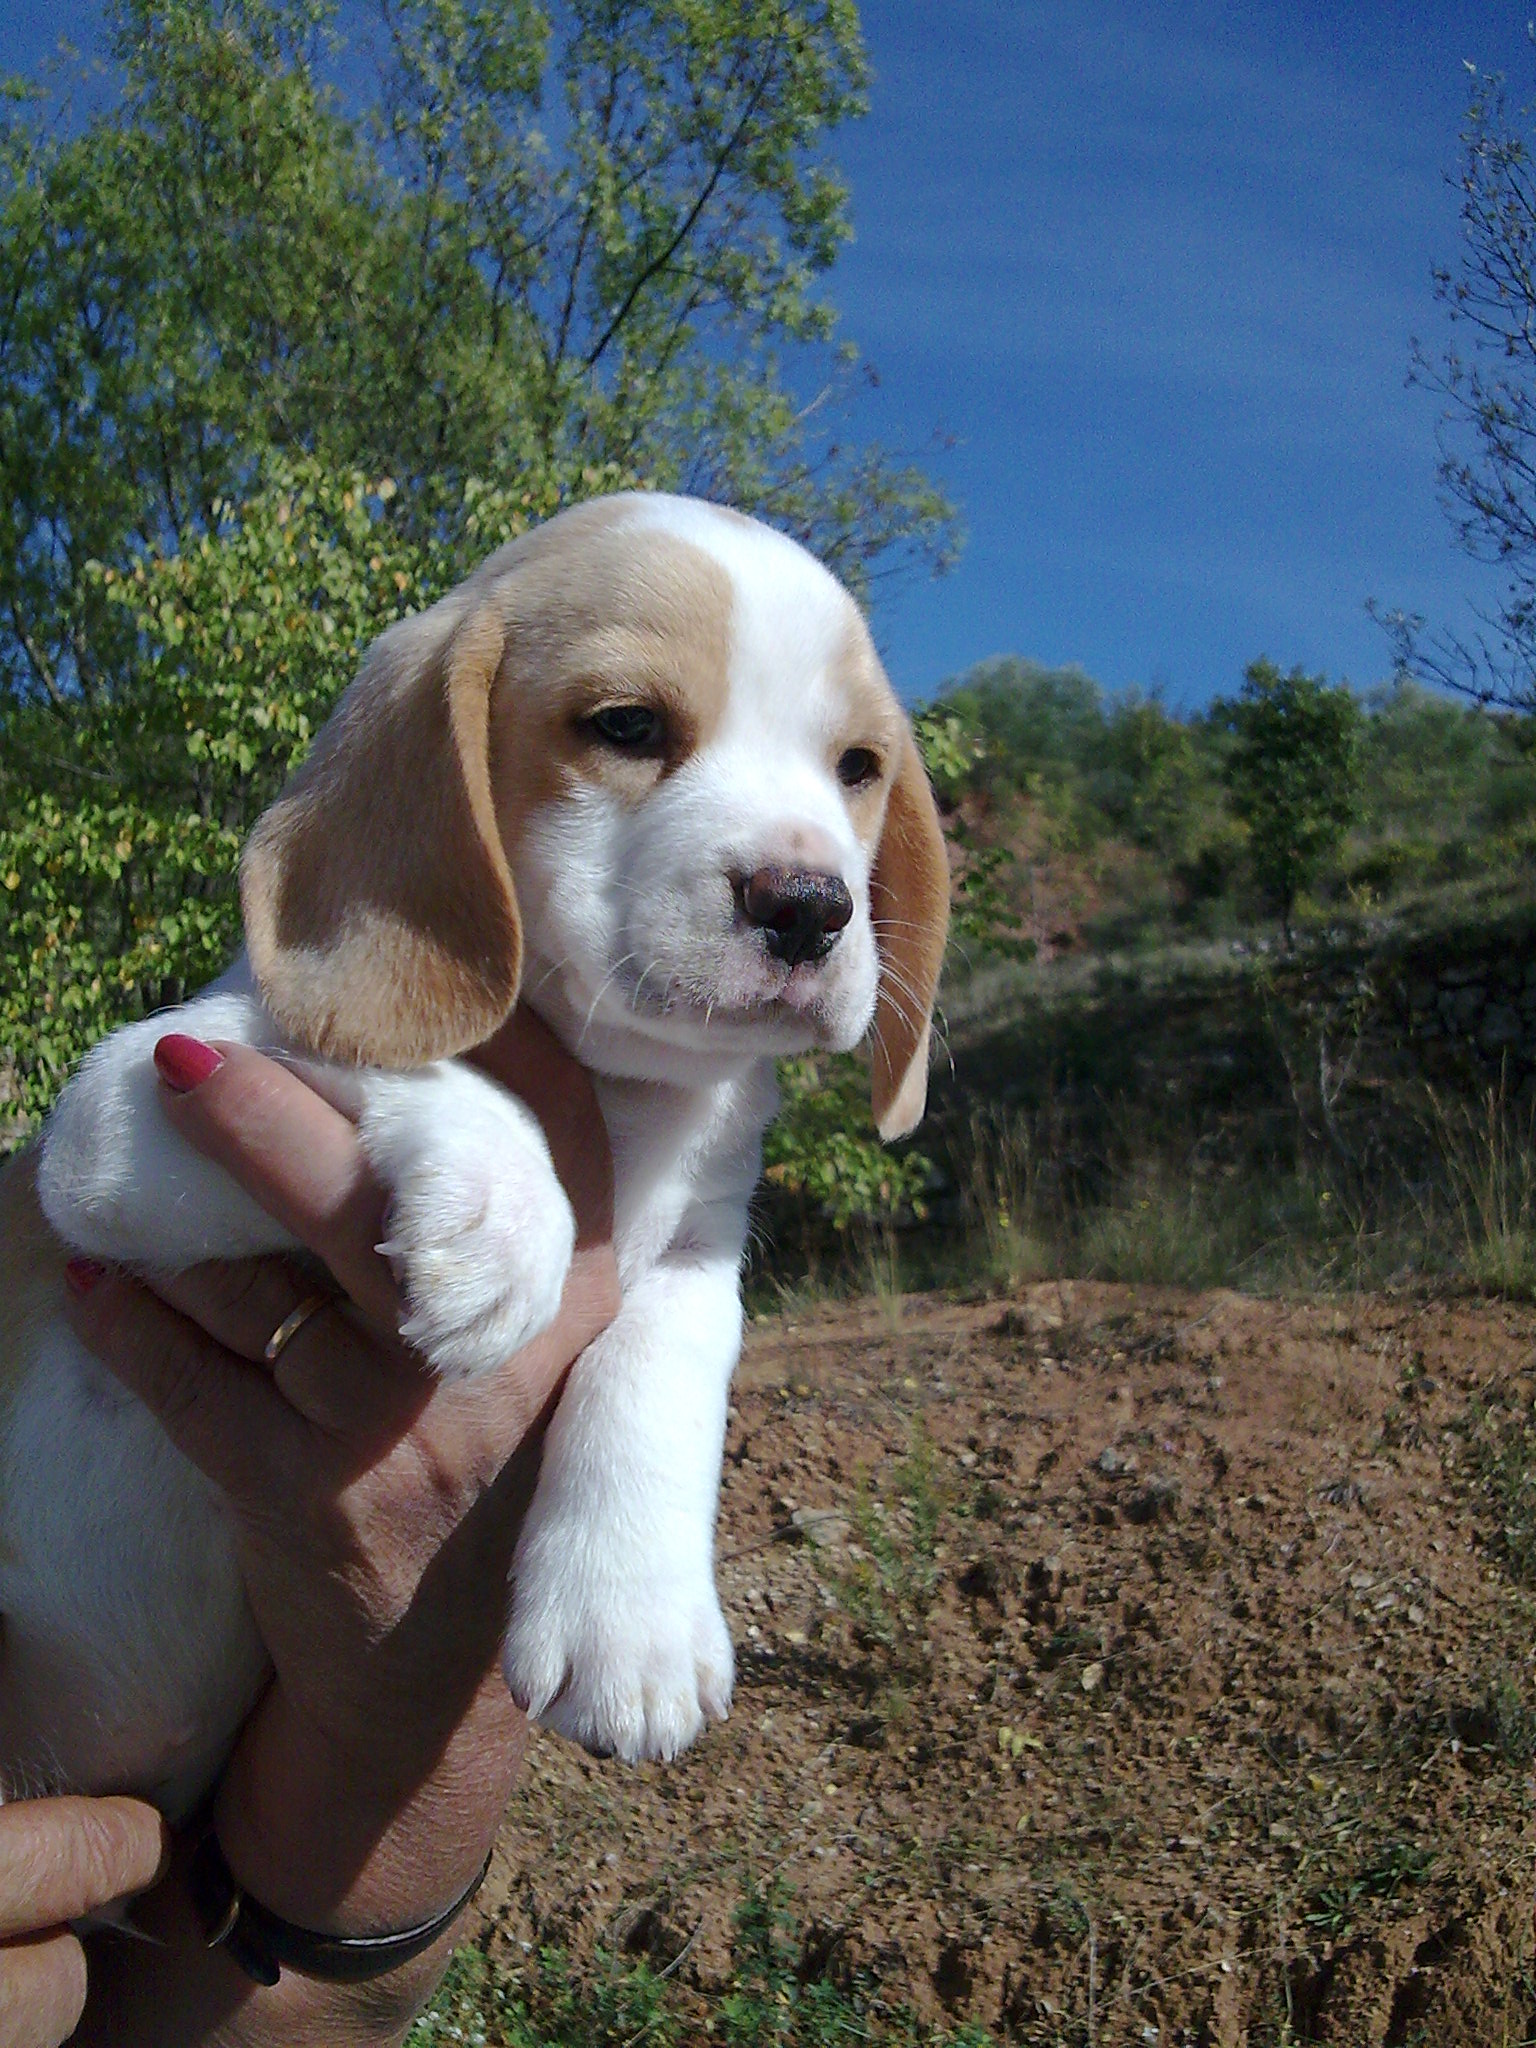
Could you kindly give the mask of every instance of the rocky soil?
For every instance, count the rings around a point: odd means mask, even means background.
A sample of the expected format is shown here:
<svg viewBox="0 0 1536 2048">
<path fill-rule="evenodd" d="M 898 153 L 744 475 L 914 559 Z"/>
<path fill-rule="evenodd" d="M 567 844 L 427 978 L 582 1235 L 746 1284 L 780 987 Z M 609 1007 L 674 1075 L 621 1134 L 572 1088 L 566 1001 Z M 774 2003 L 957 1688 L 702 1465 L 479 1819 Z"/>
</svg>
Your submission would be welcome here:
<svg viewBox="0 0 1536 2048">
<path fill-rule="evenodd" d="M 750 1887 L 773 1886 L 799 1922 L 803 1971 L 877 1980 L 882 1998 L 1008 2042 L 1503 2047 L 1536 2039 L 1532 1928 L 1536 1497 L 1536 1310 L 1505 1305 L 1369 1298 L 1303 1304 L 1081 1284 L 1035 1286 L 1007 1302 L 886 1301 L 754 1325 L 732 1414 L 720 1536 L 722 1590 L 740 1652 L 733 1716 L 677 1765 L 628 1770 L 539 1737 L 484 1900 L 492 1944 L 512 1957 L 555 1943 L 582 1959 L 645 1954 L 699 1997 L 700 2027 L 729 1968 L 731 1916 Z"/>
</svg>

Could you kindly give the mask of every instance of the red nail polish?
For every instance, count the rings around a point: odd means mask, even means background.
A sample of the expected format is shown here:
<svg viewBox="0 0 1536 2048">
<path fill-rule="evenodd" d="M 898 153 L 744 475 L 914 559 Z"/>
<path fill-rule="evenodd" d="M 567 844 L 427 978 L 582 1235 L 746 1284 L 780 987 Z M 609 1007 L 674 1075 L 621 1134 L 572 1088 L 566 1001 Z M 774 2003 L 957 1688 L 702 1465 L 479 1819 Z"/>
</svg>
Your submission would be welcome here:
<svg viewBox="0 0 1536 2048">
<path fill-rule="evenodd" d="M 208 1079 L 223 1063 L 223 1055 L 201 1041 L 186 1034 L 172 1033 L 161 1038 L 154 1047 L 153 1060 L 161 1079 L 174 1093 L 189 1092 Z"/>
<path fill-rule="evenodd" d="M 82 1298 L 89 1294 L 107 1274 L 107 1268 L 95 1261 L 84 1257 L 76 1257 L 68 1261 L 65 1268 L 66 1285 L 71 1293 Z"/>
</svg>

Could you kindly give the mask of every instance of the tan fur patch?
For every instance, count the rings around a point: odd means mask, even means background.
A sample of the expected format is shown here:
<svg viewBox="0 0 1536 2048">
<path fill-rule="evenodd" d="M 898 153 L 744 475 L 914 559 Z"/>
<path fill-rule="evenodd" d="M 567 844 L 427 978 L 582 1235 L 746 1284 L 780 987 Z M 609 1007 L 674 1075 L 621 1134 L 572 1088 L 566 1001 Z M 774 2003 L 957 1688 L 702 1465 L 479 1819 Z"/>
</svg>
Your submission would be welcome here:
<svg viewBox="0 0 1536 2048">
<path fill-rule="evenodd" d="M 481 606 L 436 646 L 426 619 L 406 622 L 374 647 L 359 678 L 288 790 L 263 816 L 248 843 L 240 877 L 247 943 L 263 996 L 282 1025 L 301 1043 L 331 1057 L 386 1066 L 411 1066 L 466 1049 L 490 1035 L 516 1001 L 522 940 L 512 882 L 498 834 L 489 783 L 489 691 L 504 645 L 495 612 Z"/>
<path fill-rule="evenodd" d="M 906 719 L 880 663 L 864 620 L 850 599 L 847 622 L 834 661 L 833 685 L 843 706 L 842 721 L 833 748 L 832 769 L 846 747 L 872 748 L 883 764 L 880 778 L 865 787 L 845 790 L 845 799 L 856 831 L 867 848 L 874 848 L 886 807 L 886 794 L 899 762 Z"/>
<path fill-rule="evenodd" d="M 947 852 L 935 801 L 909 724 L 902 714 L 861 619 L 858 634 L 850 636 L 843 664 L 844 687 L 869 723 L 882 719 L 894 757 L 871 879 L 870 904 L 880 965 L 873 1036 L 872 1103 L 877 1128 L 886 1140 L 902 1136 L 920 1122 L 926 1102 L 930 1027 L 948 931 L 950 883 Z"/>
<path fill-rule="evenodd" d="M 533 809 L 586 779 L 638 800 L 661 777 L 710 741 L 723 715 L 727 696 L 734 598 L 730 575 L 702 549 L 652 526 L 634 524 L 602 534 L 573 555 L 562 550 L 518 564 L 496 591 L 506 630 L 506 647 L 492 714 L 492 784 L 503 843 L 511 854 Z M 593 710 L 621 703 L 646 704 L 661 713 L 669 737 L 655 759 L 625 759 L 583 734 L 579 721 Z"/>
</svg>

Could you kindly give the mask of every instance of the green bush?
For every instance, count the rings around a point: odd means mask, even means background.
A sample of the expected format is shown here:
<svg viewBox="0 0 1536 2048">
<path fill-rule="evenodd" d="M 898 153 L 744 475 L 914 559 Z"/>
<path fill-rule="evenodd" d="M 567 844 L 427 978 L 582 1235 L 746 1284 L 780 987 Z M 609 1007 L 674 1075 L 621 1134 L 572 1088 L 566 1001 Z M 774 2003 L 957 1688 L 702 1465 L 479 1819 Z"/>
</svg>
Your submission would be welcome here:
<svg viewBox="0 0 1536 2048">
<path fill-rule="evenodd" d="M 932 1164 L 918 1149 L 889 1150 L 876 1137 L 869 1107 L 869 1080 L 866 1065 L 852 1054 L 827 1056 L 807 1055 L 779 1062 L 781 1108 L 764 1141 L 764 1177 L 770 1187 L 796 1199 L 805 1209 L 807 1222 L 821 1221 L 841 1234 L 860 1224 L 889 1224 L 905 1211 L 921 1216 Z"/>
</svg>

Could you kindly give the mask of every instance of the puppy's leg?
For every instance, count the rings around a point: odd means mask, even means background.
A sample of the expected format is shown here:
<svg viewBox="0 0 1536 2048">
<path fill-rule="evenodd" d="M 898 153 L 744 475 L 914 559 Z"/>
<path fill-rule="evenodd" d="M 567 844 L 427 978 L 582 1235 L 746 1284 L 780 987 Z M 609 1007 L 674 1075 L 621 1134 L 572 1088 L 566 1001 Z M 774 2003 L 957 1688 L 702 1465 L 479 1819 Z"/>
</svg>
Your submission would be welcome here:
<svg viewBox="0 0 1536 2048">
<path fill-rule="evenodd" d="M 79 1251 L 148 1269 L 172 1271 L 209 1259 L 286 1249 L 293 1241 L 258 1204 L 181 1136 L 161 1112 L 161 1088 L 152 1059 L 155 1043 L 170 1031 L 270 1048 L 281 1041 L 257 996 L 236 988 L 218 988 L 186 1005 L 127 1026 L 95 1046 L 65 1090 L 45 1129 L 37 1178 L 41 1206 L 58 1235 Z"/>
<path fill-rule="evenodd" d="M 520 1100 L 469 1066 L 444 1062 L 406 1074 L 328 1072 L 323 1090 L 355 1116 L 365 1153 L 390 1193 L 383 1250 L 394 1266 L 409 1310 L 400 1332 L 442 1373 L 451 1376 L 493 1370 L 555 1319 L 574 1247 L 575 1223 L 538 1122 Z"/>
<path fill-rule="evenodd" d="M 713 1578 L 713 1540 L 729 1381 L 740 1345 L 741 1313 L 734 1251 L 715 1259 L 669 1254 L 628 1292 L 618 1318 L 575 1365 L 546 1437 L 539 1484 L 514 1563 L 512 1613 L 503 1659 L 509 1687 L 543 1723 L 595 1750 L 632 1759 L 672 1756 L 728 1709 L 733 1677 L 732 1651 Z"/>
</svg>

